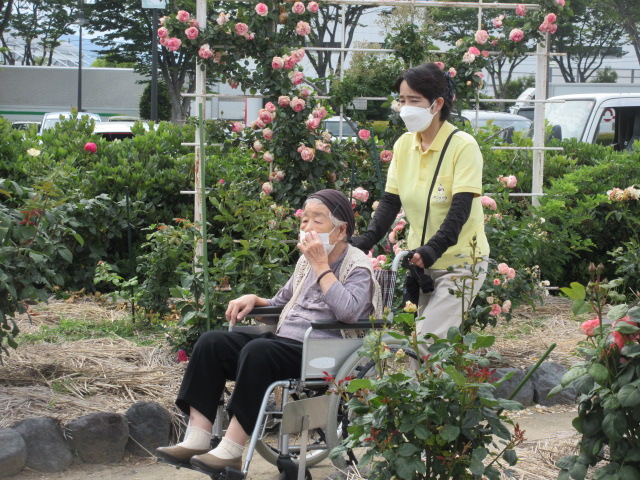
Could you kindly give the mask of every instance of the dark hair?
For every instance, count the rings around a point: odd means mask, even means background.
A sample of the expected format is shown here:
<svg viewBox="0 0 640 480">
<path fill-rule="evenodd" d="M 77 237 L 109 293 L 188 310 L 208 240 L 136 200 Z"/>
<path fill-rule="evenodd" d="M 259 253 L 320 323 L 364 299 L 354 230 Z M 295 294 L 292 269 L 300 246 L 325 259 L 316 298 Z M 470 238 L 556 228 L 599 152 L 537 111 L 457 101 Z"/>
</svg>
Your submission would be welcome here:
<svg viewBox="0 0 640 480">
<path fill-rule="evenodd" d="M 396 80 L 393 86 L 394 90 L 398 92 L 403 81 L 406 81 L 409 87 L 422 95 L 432 103 L 441 96 L 444 100 L 444 104 L 441 110 L 441 120 L 449 120 L 453 106 L 453 99 L 455 95 L 455 85 L 449 75 L 443 71 L 434 63 L 425 63 L 419 66 L 411 68 L 402 73 Z"/>
</svg>

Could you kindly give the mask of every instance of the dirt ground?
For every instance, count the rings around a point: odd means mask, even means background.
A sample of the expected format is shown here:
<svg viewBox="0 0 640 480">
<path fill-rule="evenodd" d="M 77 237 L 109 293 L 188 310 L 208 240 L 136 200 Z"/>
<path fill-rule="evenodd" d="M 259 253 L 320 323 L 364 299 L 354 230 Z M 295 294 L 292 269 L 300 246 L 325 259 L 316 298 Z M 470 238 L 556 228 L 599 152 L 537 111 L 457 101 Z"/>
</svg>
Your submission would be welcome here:
<svg viewBox="0 0 640 480">
<path fill-rule="evenodd" d="M 125 339 L 106 339 L 102 338 L 57 344 L 21 345 L 0 370 L 0 428 L 8 428 L 21 419 L 37 416 L 48 416 L 58 419 L 63 424 L 81 415 L 104 410 L 107 403 L 112 411 L 123 413 L 136 401 L 155 401 L 171 410 L 184 368 L 166 346 L 140 347 Z M 557 344 L 548 359 L 570 366 L 575 360 L 574 351 L 577 342 L 583 338 L 578 329 L 578 322 L 571 318 L 569 301 L 548 296 L 545 304 L 533 310 L 528 307 L 519 309 L 510 323 L 489 330 L 497 338 L 494 347 L 504 358 L 499 366 L 527 367 L 535 363 L 553 342 Z M 555 459 L 573 452 L 578 437 L 570 424 L 576 413 L 573 406 L 547 408 L 535 406 L 513 414 L 513 418 L 526 432 L 527 441 L 517 449 L 520 460 L 504 478 L 527 480 L 557 478 Z M 66 471 L 55 474 L 46 474 L 26 469 L 12 478 L 28 480 L 43 479 L 114 479 L 165 480 L 206 478 L 202 473 L 158 463 L 153 459 L 126 456 L 119 464 L 99 465 L 76 464 Z M 74 302 L 53 302 L 45 306 L 34 306 L 32 324 L 24 318 L 19 319 L 19 327 L 23 333 L 36 331 L 44 325 L 54 325 L 64 318 L 83 316 L 99 321 L 112 321 L 127 315 L 126 311 L 107 309 L 88 299 L 74 299 Z M 249 470 L 248 478 L 259 480 L 278 480 L 277 469 L 256 455 Z M 323 479 L 337 471 L 327 460 L 310 471 L 315 479 Z"/>
</svg>

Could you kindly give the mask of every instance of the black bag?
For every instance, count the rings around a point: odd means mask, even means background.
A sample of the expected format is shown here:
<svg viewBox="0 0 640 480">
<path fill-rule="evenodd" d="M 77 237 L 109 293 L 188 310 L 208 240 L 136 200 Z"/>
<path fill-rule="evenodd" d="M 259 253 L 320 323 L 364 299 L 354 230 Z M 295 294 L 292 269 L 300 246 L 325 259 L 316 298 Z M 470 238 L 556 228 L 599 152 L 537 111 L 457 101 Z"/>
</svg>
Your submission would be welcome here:
<svg viewBox="0 0 640 480">
<path fill-rule="evenodd" d="M 403 303 L 409 301 L 418 306 L 420 290 L 424 293 L 431 293 L 434 289 L 434 284 L 433 280 L 424 270 L 409 262 L 416 252 L 412 250 L 402 259 L 402 266 L 408 270 L 403 288 Z M 421 241 L 421 245 L 424 245 L 430 201 L 442 161 L 452 136 L 459 130 L 455 129 L 448 137 L 443 147 L 432 181 L 429 191 L 426 208 Z"/>
</svg>

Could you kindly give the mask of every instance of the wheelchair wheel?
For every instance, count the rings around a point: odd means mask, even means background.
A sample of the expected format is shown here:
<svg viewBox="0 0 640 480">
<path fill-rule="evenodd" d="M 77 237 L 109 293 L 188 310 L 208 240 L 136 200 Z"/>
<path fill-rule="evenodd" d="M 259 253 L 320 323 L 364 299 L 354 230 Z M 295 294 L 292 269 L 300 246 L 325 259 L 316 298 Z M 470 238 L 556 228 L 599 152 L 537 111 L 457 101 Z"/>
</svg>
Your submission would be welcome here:
<svg viewBox="0 0 640 480">
<path fill-rule="evenodd" d="M 337 395 L 332 395 L 329 411 L 329 417 L 327 431 L 327 443 L 333 450 L 348 434 L 347 429 L 349 425 L 349 412 L 343 398 Z M 357 351 L 353 353 L 340 370 L 336 378 L 343 379 L 348 377 L 357 378 L 376 378 L 378 374 L 375 364 L 370 358 L 359 356 Z M 360 458 L 364 455 L 366 448 L 349 450 L 343 457 L 332 459 L 333 464 L 340 470 L 345 470 L 353 465 L 357 465 Z M 407 356 L 403 361 L 396 361 L 386 366 L 399 371 L 413 368 L 412 364 L 417 358 L 416 354 L 411 349 L 403 348 Z M 399 350 L 401 346 L 387 343 L 392 352 Z"/>
<path fill-rule="evenodd" d="M 256 451 L 268 462 L 277 466 L 278 454 L 278 443 L 280 419 L 267 417 L 267 428 L 264 437 L 258 440 L 256 447 Z M 326 459 L 330 450 L 326 441 L 326 434 L 324 429 L 316 429 L 308 431 L 308 438 L 306 458 L 306 466 L 311 467 Z M 300 443 L 301 435 L 289 435 L 289 451 L 293 461 L 297 464 L 301 445 Z M 312 392 L 318 395 L 323 395 L 325 390 L 318 392 Z M 291 398 L 291 400 L 297 400 L 297 398 Z"/>
</svg>

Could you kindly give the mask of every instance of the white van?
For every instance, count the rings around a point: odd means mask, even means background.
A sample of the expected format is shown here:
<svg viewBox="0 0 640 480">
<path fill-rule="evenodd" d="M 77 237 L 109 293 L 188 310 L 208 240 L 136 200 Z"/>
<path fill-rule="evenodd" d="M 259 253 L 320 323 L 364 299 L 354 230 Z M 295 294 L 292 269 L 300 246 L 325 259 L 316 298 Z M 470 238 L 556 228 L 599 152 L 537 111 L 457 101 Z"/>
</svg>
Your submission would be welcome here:
<svg viewBox="0 0 640 480">
<path fill-rule="evenodd" d="M 549 100 L 562 100 L 562 103 L 548 103 L 545 107 L 545 118 L 553 127 L 553 136 L 560 139 L 573 138 L 589 143 L 598 143 L 612 146 L 617 150 L 631 150 L 634 140 L 640 140 L 640 91 L 636 93 L 621 93 L 617 94 L 603 93 L 563 95 L 549 98 Z"/>
<path fill-rule="evenodd" d="M 53 112 L 44 114 L 39 131 L 40 136 L 46 130 L 52 128 L 63 119 L 68 119 L 72 117 L 72 112 L 66 111 L 68 112 Z M 95 123 L 101 122 L 101 118 L 100 115 L 94 113 L 80 112 L 77 115 L 77 117 L 88 117 L 94 120 Z"/>
</svg>

